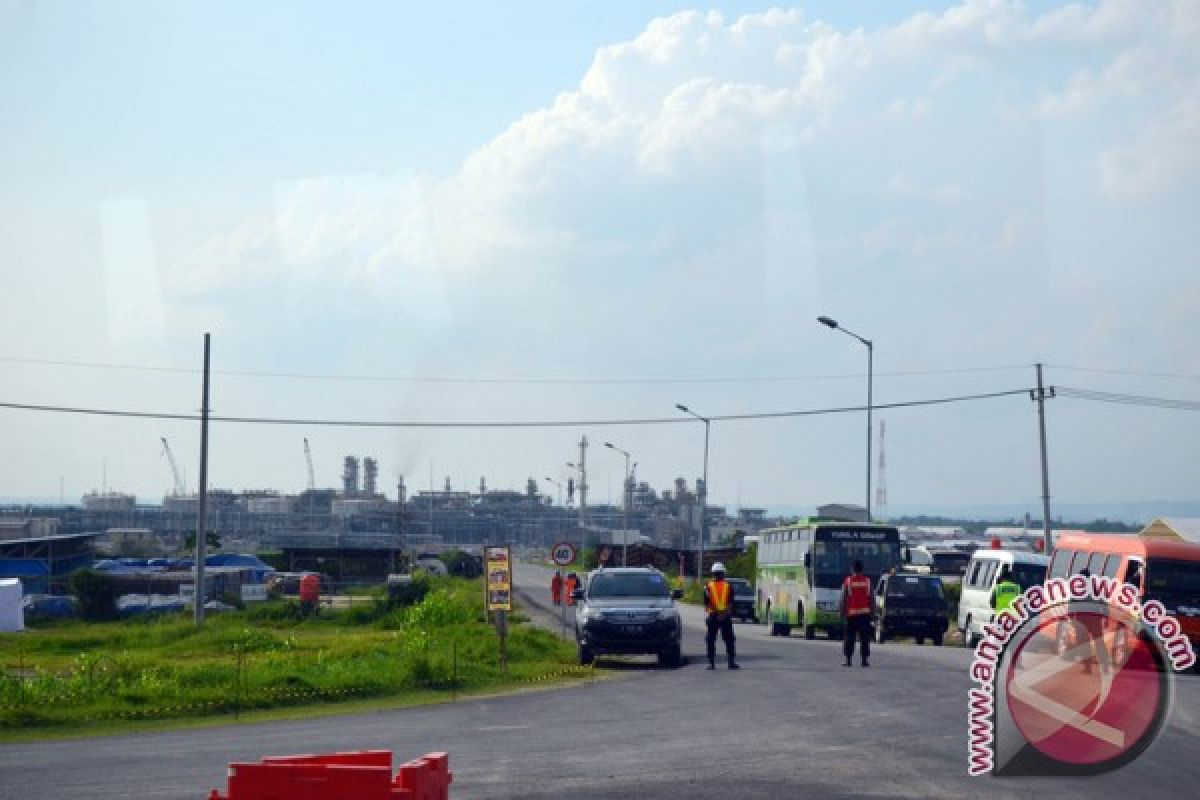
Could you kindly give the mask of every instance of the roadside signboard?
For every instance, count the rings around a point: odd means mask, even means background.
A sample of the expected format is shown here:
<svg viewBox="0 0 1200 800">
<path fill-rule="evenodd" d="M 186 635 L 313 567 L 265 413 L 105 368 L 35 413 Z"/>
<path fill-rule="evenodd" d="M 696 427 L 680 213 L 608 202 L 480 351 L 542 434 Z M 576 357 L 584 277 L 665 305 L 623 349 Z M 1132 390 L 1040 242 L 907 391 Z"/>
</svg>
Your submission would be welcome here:
<svg viewBox="0 0 1200 800">
<path fill-rule="evenodd" d="M 554 545 L 551 551 L 551 558 L 554 563 L 559 566 L 566 566 L 574 562 L 576 555 L 576 548 L 570 542 L 561 542 Z"/>
<path fill-rule="evenodd" d="M 498 611 L 512 611 L 512 573 L 510 548 L 506 546 L 486 546 L 485 551 L 485 575 L 486 607 L 489 612 Z"/>
<path fill-rule="evenodd" d="M 262 602 L 267 600 L 267 588 L 266 584 L 241 584 L 241 598 L 243 602 Z"/>
</svg>

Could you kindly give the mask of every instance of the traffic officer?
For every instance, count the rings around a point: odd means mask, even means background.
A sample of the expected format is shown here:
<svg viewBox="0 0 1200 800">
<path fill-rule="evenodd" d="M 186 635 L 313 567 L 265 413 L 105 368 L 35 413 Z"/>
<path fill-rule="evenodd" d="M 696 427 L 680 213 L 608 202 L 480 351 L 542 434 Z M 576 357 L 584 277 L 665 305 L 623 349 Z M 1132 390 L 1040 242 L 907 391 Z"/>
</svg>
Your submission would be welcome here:
<svg viewBox="0 0 1200 800">
<path fill-rule="evenodd" d="M 551 581 L 551 586 L 552 600 L 554 605 L 558 605 L 562 603 L 563 581 L 561 571 L 556 571 Z"/>
<path fill-rule="evenodd" d="M 1015 599 L 1021 594 L 1021 587 L 1013 579 L 1010 567 L 1006 564 L 1002 569 L 997 583 L 991 594 L 992 606 L 997 615 L 1001 612 L 1007 610 Z"/>
<path fill-rule="evenodd" d="M 732 585 L 725 580 L 725 568 L 722 562 L 715 562 L 711 568 L 713 579 L 707 583 L 704 592 L 705 609 L 707 613 L 706 623 L 707 631 L 705 640 L 710 671 L 715 669 L 715 642 L 719 630 L 724 643 L 729 669 L 740 669 L 735 659 L 735 639 L 733 627 L 732 612 L 733 594 Z"/>
<path fill-rule="evenodd" d="M 843 646 L 846 667 L 851 667 L 856 637 L 861 638 L 861 663 L 863 667 L 869 667 L 870 648 L 869 643 L 872 636 L 872 620 L 873 602 L 870 579 L 863 574 L 863 562 L 857 559 L 852 565 L 853 573 L 845 578 L 843 583 L 841 609 L 844 623 Z"/>
</svg>

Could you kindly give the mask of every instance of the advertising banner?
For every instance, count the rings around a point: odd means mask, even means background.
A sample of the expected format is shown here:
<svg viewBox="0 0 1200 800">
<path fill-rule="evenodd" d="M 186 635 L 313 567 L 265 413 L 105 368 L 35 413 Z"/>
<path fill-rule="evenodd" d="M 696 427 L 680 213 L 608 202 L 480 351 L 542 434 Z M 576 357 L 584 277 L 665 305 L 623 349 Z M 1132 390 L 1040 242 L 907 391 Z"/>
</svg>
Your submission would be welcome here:
<svg viewBox="0 0 1200 800">
<path fill-rule="evenodd" d="M 489 612 L 500 611 L 512 611 L 512 573 L 510 548 L 506 546 L 486 546 L 485 551 L 485 575 L 486 607 Z"/>
</svg>

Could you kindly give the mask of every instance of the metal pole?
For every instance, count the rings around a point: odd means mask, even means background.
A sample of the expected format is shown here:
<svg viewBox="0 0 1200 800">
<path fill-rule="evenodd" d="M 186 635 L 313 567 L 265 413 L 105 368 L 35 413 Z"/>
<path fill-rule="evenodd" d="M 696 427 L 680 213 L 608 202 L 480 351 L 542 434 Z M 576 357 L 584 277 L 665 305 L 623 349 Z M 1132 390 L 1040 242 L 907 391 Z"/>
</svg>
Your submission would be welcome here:
<svg viewBox="0 0 1200 800">
<path fill-rule="evenodd" d="M 703 580 L 703 568 L 706 527 L 706 515 L 708 480 L 708 465 L 710 420 L 702 417 L 705 427 L 705 436 L 703 470 L 703 490 L 698 493 L 700 502 L 700 528 L 697 577 L 698 582 Z"/>
<path fill-rule="evenodd" d="M 1044 553 L 1049 555 L 1052 546 L 1047 450 L 1044 405 L 1044 400 L 1047 395 L 1046 391 L 1043 387 L 1042 363 L 1036 364 L 1037 382 L 1036 396 L 1038 409 L 1041 467 L 1043 518 Z M 1052 388 L 1049 396 L 1053 396 Z"/>
<path fill-rule="evenodd" d="M 630 478 L 629 466 L 630 462 L 630 455 L 625 451 L 625 477 L 623 483 L 623 509 L 622 552 L 622 567 L 627 566 L 627 549 L 628 517 L 630 498 L 629 482 Z"/>
<path fill-rule="evenodd" d="M 872 480 L 871 469 L 872 447 L 872 414 L 873 398 L 872 394 L 873 380 L 873 342 L 869 340 L 864 340 L 868 350 L 868 377 L 867 400 L 867 446 L 866 469 L 866 520 L 869 524 L 872 520 L 871 511 L 871 490 Z"/>
<path fill-rule="evenodd" d="M 204 342 L 201 423 L 200 463 L 198 499 L 199 506 L 196 539 L 195 591 L 194 602 L 194 621 L 197 626 L 202 625 L 204 620 L 205 578 L 204 574 L 206 542 L 207 470 L 210 369 L 210 333 L 204 333 Z"/>
</svg>

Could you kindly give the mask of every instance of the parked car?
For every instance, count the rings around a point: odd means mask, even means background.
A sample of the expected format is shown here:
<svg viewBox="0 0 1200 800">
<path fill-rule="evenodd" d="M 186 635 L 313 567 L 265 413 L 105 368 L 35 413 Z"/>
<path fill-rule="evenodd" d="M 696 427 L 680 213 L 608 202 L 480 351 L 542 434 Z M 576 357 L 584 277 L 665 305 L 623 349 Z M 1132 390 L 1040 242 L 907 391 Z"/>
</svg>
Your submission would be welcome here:
<svg viewBox="0 0 1200 800">
<path fill-rule="evenodd" d="M 748 580 L 737 578 L 726 579 L 733 589 L 733 617 L 745 621 L 750 620 L 757 624 L 759 620 L 757 613 L 755 592 L 753 587 Z"/>
<path fill-rule="evenodd" d="M 1004 568 L 1008 567 L 1022 591 L 1044 582 L 1049 560 L 1046 556 L 1028 552 L 996 549 L 978 549 L 973 555 L 963 580 L 957 621 L 959 630 L 963 632 L 965 645 L 974 648 L 982 634 L 983 626 L 993 621 L 995 611 L 992 602 L 992 593 Z"/>
<path fill-rule="evenodd" d="M 949 612 L 941 578 L 936 575 L 901 573 L 883 575 L 877 584 L 876 601 L 879 616 L 876 625 L 876 642 L 882 643 L 898 635 L 912 635 L 918 645 L 923 645 L 926 638 L 930 638 L 934 645 L 941 646 L 949 626 Z"/>
<path fill-rule="evenodd" d="M 585 587 L 576 588 L 572 595 L 576 604 L 575 631 L 580 665 L 591 664 L 597 656 L 608 654 L 655 654 L 663 666 L 677 666 L 682 662 L 681 647 L 682 624 L 673 600 L 683 595 L 680 590 L 671 591 L 665 575 L 653 568 L 601 568 L 590 573 Z"/>
</svg>

